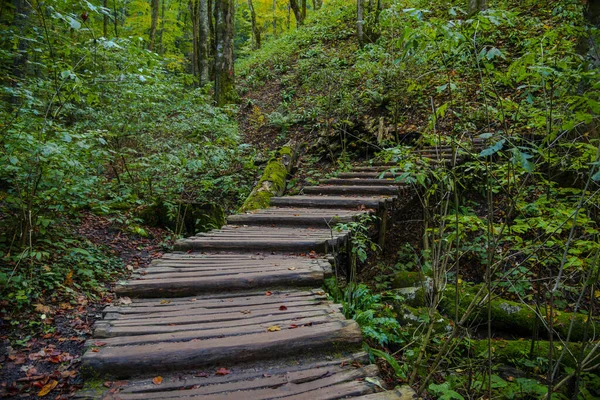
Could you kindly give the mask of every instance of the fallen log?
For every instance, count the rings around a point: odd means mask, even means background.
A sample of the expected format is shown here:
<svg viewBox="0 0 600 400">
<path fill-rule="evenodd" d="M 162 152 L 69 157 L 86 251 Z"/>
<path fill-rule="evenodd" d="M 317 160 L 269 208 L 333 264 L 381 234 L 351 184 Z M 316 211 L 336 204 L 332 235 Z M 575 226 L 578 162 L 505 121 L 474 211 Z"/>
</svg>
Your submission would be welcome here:
<svg viewBox="0 0 600 400">
<path fill-rule="evenodd" d="M 290 141 L 279 150 L 275 156 L 270 159 L 266 166 L 262 176 L 244 203 L 239 211 L 242 213 L 258 209 L 267 208 L 270 204 L 271 197 L 280 196 L 284 193 L 286 186 L 286 178 L 291 171 L 297 158 L 298 146 L 295 142 Z"/>
</svg>

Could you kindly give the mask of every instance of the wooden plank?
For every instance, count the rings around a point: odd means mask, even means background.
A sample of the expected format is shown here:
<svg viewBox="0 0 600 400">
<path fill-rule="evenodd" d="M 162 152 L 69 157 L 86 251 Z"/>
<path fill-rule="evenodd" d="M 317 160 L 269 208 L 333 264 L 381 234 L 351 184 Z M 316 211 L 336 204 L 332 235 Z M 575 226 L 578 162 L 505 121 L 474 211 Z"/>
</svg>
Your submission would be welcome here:
<svg viewBox="0 0 600 400">
<path fill-rule="evenodd" d="M 403 183 L 397 181 L 393 179 L 381 179 L 359 178 L 349 178 L 347 179 L 333 178 L 322 181 L 321 183 L 327 185 L 339 185 L 344 186 L 348 185 L 365 186 L 373 185 L 376 186 L 399 186 Z"/>
<path fill-rule="evenodd" d="M 282 286 L 295 287 L 318 286 L 322 284 L 327 272 L 311 271 L 291 271 L 276 271 L 265 273 L 249 273 L 244 275 L 207 277 L 199 279 L 174 278 L 157 280 L 136 280 L 117 285 L 114 291 L 120 296 L 127 296 L 155 298 L 160 297 L 170 297 L 191 296 L 203 293 L 212 293 L 221 291 L 242 290 Z M 315 247 L 307 247 L 311 250 Z"/>
<path fill-rule="evenodd" d="M 187 342 L 164 343 L 148 345 L 117 347 L 100 347 L 97 352 L 88 351 L 83 356 L 83 371 L 93 371 L 97 374 L 108 373 L 118 376 L 128 376 L 134 373 L 155 372 L 193 368 L 225 362 L 229 364 L 253 360 L 268 359 L 301 352 L 313 351 L 331 347 L 334 342 L 340 345 L 359 345 L 362 339 L 360 329 L 355 321 L 339 321 L 298 329 L 291 329 L 273 332 Z"/>
<path fill-rule="evenodd" d="M 273 318 L 266 323 L 211 329 L 181 331 L 157 334 L 152 334 L 129 336 L 121 336 L 102 339 L 102 342 L 109 346 L 126 346 L 157 343 L 164 342 L 180 342 L 201 339 L 216 338 L 228 336 L 237 336 L 249 334 L 265 332 L 268 327 L 276 325 L 285 330 L 293 324 L 299 327 L 294 329 L 301 329 L 303 325 L 302 321 L 291 318 L 284 318 L 281 316 L 273 316 Z M 312 325 L 316 325 L 344 319 L 343 313 L 333 313 L 326 315 L 317 315 L 303 321 Z M 94 347 L 98 340 L 88 340 L 85 345 L 88 347 Z"/>
<path fill-rule="evenodd" d="M 329 186 L 321 186 L 303 187 L 303 193 L 309 195 L 315 194 L 319 195 L 328 195 L 332 194 L 341 195 L 351 194 L 356 195 L 395 195 L 399 194 L 400 190 L 397 186 L 385 185 L 380 186 L 370 185 L 361 186 L 355 185 L 333 185 Z"/>
<path fill-rule="evenodd" d="M 249 315 L 244 319 L 233 319 L 225 321 L 193 323 L 178 325 L 151 325 L 145 326 L 141 330 L 139 326 L 112 326 L 108 323 L 104 321 L 97 322 L 94 326 L 94 338 L 103 338 L 144 335 L 178 332 L 200 330 L 220 329 L 231 327 L 241 327 L 259 324 L 270 323 L 276 320 L 282 321 L 293 320 L 301 323 L 305 320 L 309 321 L 313 318 L 330 315 L 334 315 L 340 310 L 333 307 L 330 308 L 316 309 L 304 312 L 293 312 L 276 316 L 283 319 L 274 319 L 273 315 L 261 316 Z"/>
<path fill-rule="evenodd" d="M 285 197 L 275 197 L 271 198 L 271 206 L 288 207 L 300 206 L 305 207 L 329 207 L 352 208 L 358 208 L 362 207 L 375 209 L 385 202 L 393 199 L 393 196 L 387 197 L 382 196 L 364 197 L 322 196 L 289 196 Z"/>
<path fill-rule="evenodd" d="M 200 240 L 186 240 L 177 241 L 174 247 L 180 250 L 190 251 L 209 250 L 245 250 L 249 251 L 262 250 L 300 252 L 307 252 L 314 251 L 320 253 L 326 253 L 328 250 L 336 241 L 320 239 L 306 240 L 282 240 L 278 241 L 268 240 L 220 240 L 222 241 L 208 239 Z"/>
</svg>

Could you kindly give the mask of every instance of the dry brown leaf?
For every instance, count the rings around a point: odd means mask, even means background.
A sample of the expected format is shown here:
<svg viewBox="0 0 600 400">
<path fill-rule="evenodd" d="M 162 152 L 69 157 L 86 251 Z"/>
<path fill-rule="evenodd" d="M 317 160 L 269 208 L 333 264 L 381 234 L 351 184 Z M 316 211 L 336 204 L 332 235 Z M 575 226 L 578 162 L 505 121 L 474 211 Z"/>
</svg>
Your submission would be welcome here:
<svg viewBox="0 0 600 400">
<path fill-rule="evenodd" d="M 73 271 L 69 271 L 66 276 L 65 278 L 64 285 L 67 286 L 71 286 L 73 283 Z"/>
<path fill-rule="evenodd" d="M 280 311 L 286 311 L 288 309 L 285 305 L 281 305 L 279 308 Z"/>
<path fill-rule="evenodd" d="M 289 267 L 288 270 L 292 270 L 292 271 L 297 269 L 295 268 L 297 267 Z"/>
<path fill-rule="evenodd" d="M 229 370 L 225 368 L 219 368 L 216 373 L 218 375 L 226 375 L 230 374 L 230 370 Z"/>
<path fill-rule="evenodd" d="M 266 296 L 270 296 L 273 294 L 269 291 L 268 291 L 266 292 L 265 293 Z"/>
<path fill-rule="evenodd" d="M 37 396 L 40 397 L 46 396 L 49 393 L 58 385 L 58 381 L 54 380 L 51 381 L 42 387 Z"/>
<path fill-rule="evenodd" d="M 158 385 L 160 385 L 162 383 L 163 379 L 161 376 L 157 376 L 152 379 L 153 384 Z"/>
</svg>

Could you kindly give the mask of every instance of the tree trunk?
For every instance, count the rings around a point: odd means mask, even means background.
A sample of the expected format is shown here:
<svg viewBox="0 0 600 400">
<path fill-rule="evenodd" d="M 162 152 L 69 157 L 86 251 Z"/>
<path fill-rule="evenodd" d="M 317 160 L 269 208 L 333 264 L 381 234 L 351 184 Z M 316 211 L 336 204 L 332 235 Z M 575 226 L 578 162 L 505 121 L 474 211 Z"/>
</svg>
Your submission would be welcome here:
<svg viewBox="0 0 600 400">
<path fill-rule="evenodd" d="M 114 24 L 115 38 L 118 38 L 118 19 L 117 4 L 117 0 L 113 0 L 113 4 L 114 20 Z"/>
<path fill-rule="evenodd" d="M 318 10 L 320 7 L 319 0 L 312 0 L 313 8 L 313 10 Z"/>
<path fill-rule="evenodd" d="M 192 75 L 197 76 L 199 75 L 198 66 L 199 54 L 198 50 L 199 38 L 199 6 L 200 0 L 190 0 L 189 4 L 190 10 L 190 15 L 192 26 L 192 41 L 193 49 L 192 47 L 191 67 L 191 71 Z"/>
<path fill-rule="evenodd" d="M 233 50 L 234 30 L 234 13 L 235 11 L 234 0 L 217 0 L 215 10 L 216 17 L 215 22 L 216 45 L 215 64 L 215 101 L 218 107 L 232 102 L 234 97 L 234 54 Z"/>
<path fill-rule="evenodd" d="M 199 58 L 198 62 L 199 70 L 200 85 L 206 85 L 210 80 L 210 74 L 209 61 L 211 52 L 210 49 L 211 38 L 210 27 L 210 19 L 209 0 L 200 0 L 199 13 L 199 31 L 198 54 Z"/>
<path fill-rule="evenodd" d="M 470 15 L 472 15 L 484 10 L 487 8 L 487 0 L 468 0 L 468 11 Z"/>
<path fill-rule="evenodd" d="M 165 4 L 166 0 L 162 0 L 161 13 L 161 19 L 159 37 L 159 54 L 163 55 L 164 51 L 164 44 L 163 39 L 164 35 L 165 19 Z"/>
<path fill-rule="evenodd" d="M 104 14 L 103 17 L 103 36 L 104 38 L 108 38 L 108 26 L 109 18 L 107 14 Z M 108 9 L 108 0 L 103 0 L 103 4 L 104 12 L 109 12 Z"/>
<path fill-rule="evenodd" d="M 261 35 L 260 28 L 257 26 L 255 10 L 254 9 L 252 0 L 248 0 L 248 4 L 250 12 L 251 22 L 252 26 L 252 30 L 254 38 L 254 48 L 256 49 L 260 49 L 261 45 Z"/>
<path fill-rule="evenodd" d="M 290 0 L 289 3 L 292 10 L 295 16 L 296 20 L 297 27 L 299 27 L 303 25 L 303 21 L 302 14 L 299 4 L 298 5 L 298 0 Z"/>
<path fill-rule="evenodd" d="M 273 33 L 274 37 L 277 37 L 277 0 L 273 0 Z"/>
<path fill-rule="evenodd" d="M 158 23 L 158 19 L 160 4 L 159 0 L 151 0 L 151 20 L 150 35 L 149 33 L 150 38 L 148 50 L 154 51 L 154 47 L 155 43 L 157 27 Z"/>
<path fill-rule="evenodd" d="M 364 43 L 364 38 L 363 27 L 364 23 L 363 8 L 362 0 L 357 0 L 357 36 L 359 43 L 360 46 L 362 47 Z"/>
<path fill-rule="evenodd" d="M 301 0 L 302 8 L 302 19 L 304 20 L 307 16 L 307 0 Z"/>
<path fill-rule="evenodd" d="M 24 78 L 26 74 L 27 60 L 28 59 L 27 54 L 28 41 L 26 39 L 26 34 L 28 29 L 30 9 L 29 4 L 26 0 L 13 0 L 14 14 L 13 24 L 19 36 L 19 39 L 17 45 L 17 50 L 13 59 L 12 72 L 15 79 L 16 83 Z"/>
</svg>

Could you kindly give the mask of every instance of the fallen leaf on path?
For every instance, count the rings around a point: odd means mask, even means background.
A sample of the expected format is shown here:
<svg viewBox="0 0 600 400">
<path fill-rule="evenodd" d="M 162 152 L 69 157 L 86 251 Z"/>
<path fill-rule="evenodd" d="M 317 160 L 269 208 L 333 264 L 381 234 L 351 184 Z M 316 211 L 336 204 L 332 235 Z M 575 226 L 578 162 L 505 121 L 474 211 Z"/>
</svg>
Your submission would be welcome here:
<svg viewBox="0 0 600 400">
<path fill-rule="evenodd" d="M 54 380 L 52 380 L 52 381 L 43 386 L 41 390 L 38 393 L 38 397 L 42 397 L 46 395 L 51 391 L 58 385 L 58 381 Z"/>
<path fill-rule="evenodd" d="M 164 300 L 164 299 L 160 301 L 161 306 L 162 305 L 169 304 L 172 302 L 169 300 Z"/>
<path fill-rule="evenodd" d="M 266 292 L 265 293 L 266 296 L 271 296 L 272 294 L 272 292 L 268 291 Z"/>
<path fill-rule="evenodd" d="M 106 342 L 96 341 L 94 344 L 94 346 L 99 347 L 105 346 L 108 343 Z"/>
<path fill-rule="evenodd" d="M 242 310 L 241 313 L 244 314 L 250 314 L 251 312 L 251 310 Z"/>
<path fill-rule="evenodd" d="M 275 325 L 276 326 L 271 326 L 267 328 L 267 331 L 270 332 L 280 331 L 281 330 L 280 327 Z"/>
<path fill-rule="evenodd" d="M 103 386 L 107 388 L 110 388 L 112 386 L 112 382 L 108 381 L 107 381 L 103 383 Z"/>
<path fill-rule="evenodd" d="M 229 370 L 225 368 L 219 368 L 216 373 L 218 375 L 226 375 L 230 374 L 230 370 Z"/>
<path fill-rule="evenodd" d="M 208 377 L 208 373 L 207 373 L 203 371 L 194 375 L 197 377 L 201 377 L 206 378 Z"/>
<path fill-rule="evenodd" d="M 298 325 L 294 324 L 291 324 L 289 327 L 289 329 L 293 329 L 298 328 Z"/>
<path fill-rule="evenodd" d="M 160 385 L 162 383 L 163 379 L 161 376 L 157 376 L 152 379 L 153 384 L 158 385 Z"/>
<path fill-rule="evenodd" d="M 288 270 L 292 270 L 292 271 L 297 269 L 295 268 L 297 267 L 289 267 Z"/>
<path fill-rule="evenodd" d="M 99 352 L 99 348 L 92 348 L 91 351 L 94 352 Z"/>
<path fill-rule="evenodd" d="M 280 311 L 284 311 L 288 309 L 285 305 L 281 305 L 279 308 Z"/>
</svg>

